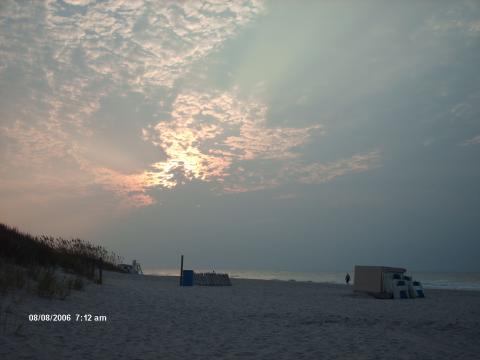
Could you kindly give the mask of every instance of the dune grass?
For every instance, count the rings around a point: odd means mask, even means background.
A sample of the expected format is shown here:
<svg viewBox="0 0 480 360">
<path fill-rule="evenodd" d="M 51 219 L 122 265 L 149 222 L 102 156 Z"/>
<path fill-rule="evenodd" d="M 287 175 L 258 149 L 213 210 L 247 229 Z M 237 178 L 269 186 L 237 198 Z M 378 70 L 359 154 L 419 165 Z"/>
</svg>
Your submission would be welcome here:
<svg viewBox="0 0 480 360">
<path fill-rule="evenodd" d="M 35 282 L 37 295 L 48 297 L 53 297 L 64 299 L 72 290 L 80 290 L 84 288 L 84 277 L 98 284 L 102 283 L 101 275 L 102 270 L 121 271 L 118 265 L 122 259 L 115 254 L 98 245 L 95 245 L 80 239 L 70 239 L 56 238 L 49 236 L 34 236 L 21 232 L 15 228 L 0 223 L 0 294 L 16 289 L 26 288 L 30 281 Z M 62 269 L 64 274 L 61 278 L 57 274 L 58 269 Z"/>
</svg>

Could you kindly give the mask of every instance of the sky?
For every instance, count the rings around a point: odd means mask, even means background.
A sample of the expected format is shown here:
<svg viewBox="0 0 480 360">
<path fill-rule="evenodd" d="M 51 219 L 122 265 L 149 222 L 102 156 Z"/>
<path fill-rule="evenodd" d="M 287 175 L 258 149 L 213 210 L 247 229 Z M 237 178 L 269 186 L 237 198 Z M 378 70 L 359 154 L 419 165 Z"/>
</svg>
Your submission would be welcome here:
<svg viewBox="0 0 480 360">
<path fill-rule="evenodd" d="M 145 268 L 172 268 L 178 265 L 180 254 L 185 254 L 186 267 L 299 271 L 349 271 L 355 264 L 403 266 L 411 270 L 448 271 L 480 271 L 480 2 L 476 1 L 264 1 L 260 0 L 152 1 L 45 0 L 0 2 L 0 221 L 36 234 L 83 238 L 105 246 L 129 260 L 138 259 Z"/>
</svg>

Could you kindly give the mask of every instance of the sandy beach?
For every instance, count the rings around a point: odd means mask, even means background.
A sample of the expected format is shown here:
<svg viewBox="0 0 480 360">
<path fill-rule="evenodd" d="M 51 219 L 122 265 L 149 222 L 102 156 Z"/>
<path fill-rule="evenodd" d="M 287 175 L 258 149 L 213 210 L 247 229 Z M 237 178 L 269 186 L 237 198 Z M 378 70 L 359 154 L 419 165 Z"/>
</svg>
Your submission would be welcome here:
<svg viewBox="0 0 480 360">
<path fill-rule="evenodd" d="M 480 292 L 468 291 L 426 290 L 427 299 L 407 300 L 379 300 L 368 297 L 353 295 L 350 286 L 313 283 L 233 279 L 233 287 L 178 287 L 178 279 L 173 277 L 141 276 L 107 273 L 105 284 L 101 286 L 89 284 L 84 291 L 74 292 L 65 301 L 26 297 L 13 307 L 17 321 L 13 322 L 13 314 L 0 335 L 0 359 L 25 359 L 386 359 L 478 359 L 480 355 Z M 28 314 L 70 314 L 73 318 L 68 322 L 28 322 Z M 76 314 L 86 314 L 107 316 L 107 321 L 76 321 Z M 4 307 L 11 297 L 0 298 Z"/>
</svg>

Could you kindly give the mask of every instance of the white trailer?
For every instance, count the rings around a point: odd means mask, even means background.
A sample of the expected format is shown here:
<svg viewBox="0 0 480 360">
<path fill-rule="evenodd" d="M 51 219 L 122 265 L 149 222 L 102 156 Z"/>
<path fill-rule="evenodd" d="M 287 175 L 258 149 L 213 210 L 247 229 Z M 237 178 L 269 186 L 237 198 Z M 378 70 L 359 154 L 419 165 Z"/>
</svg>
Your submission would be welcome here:
<svg viewBox="0 0 480 360">
<path fill-rule="evenodd" d="M 402 268 L 382 266 L 360 266 L 356 265 L 354 272 L 354 292 L 362 292 L 370 294 L 376 297 L 385 298 L 393 298 L 393 281 L 397 279 L 403 279 L 403 275 L 406 271 L 406 269 Z"/>
</svg>

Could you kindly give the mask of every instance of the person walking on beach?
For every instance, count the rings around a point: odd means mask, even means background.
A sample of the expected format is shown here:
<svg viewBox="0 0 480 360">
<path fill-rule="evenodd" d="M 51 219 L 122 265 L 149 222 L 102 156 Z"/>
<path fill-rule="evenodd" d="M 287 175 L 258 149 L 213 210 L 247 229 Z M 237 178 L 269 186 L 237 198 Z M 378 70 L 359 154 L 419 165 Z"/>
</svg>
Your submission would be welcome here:
<svg viewBox="0 0 480 360">
<path fill-rule="evenodd" d="M 349 273 L 347 273 L 345 277 L 346 284 L 349 285 L 350 277 Z"/>
</svg>

